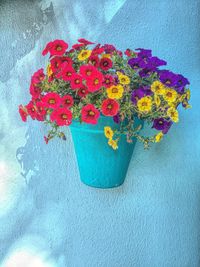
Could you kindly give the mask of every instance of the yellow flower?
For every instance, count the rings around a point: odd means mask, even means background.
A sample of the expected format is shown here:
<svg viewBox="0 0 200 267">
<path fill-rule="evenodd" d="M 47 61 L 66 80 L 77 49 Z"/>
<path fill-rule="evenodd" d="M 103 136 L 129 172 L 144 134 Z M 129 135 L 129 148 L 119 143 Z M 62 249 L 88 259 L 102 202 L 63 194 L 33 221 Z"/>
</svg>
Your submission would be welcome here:
<svg viewBox="0 0 200 267">
<path fill-rule="evenodd" d="M 118 149 L 117 140 L 109 139 L 108 143 L 114 150 Z"/>
<path fill-rule="evenodd" d="M 163 134 L 164 133 L 160 132 L 155 136 L 155 141 L 156 143 L 160 142 L 163 138 Z"/>
<path fill-rule="evenodd" d="M 163 96 L 165 100 L 169 103 L 175 102 L 177 98 L 177 93 L 174 89 L 170 88 L 166 88 Z"/>
<path fill-rule="evenodd" d="M 161 101 L 159 96 L 155 94 L 154 97 L 154 101 L 157 107 L 159 107 L 161 103 Z"/>
<path fill-rule="evenodd" d="M 47 76 L 50 77 L 53 73 L 51 66 L 51 64 L 48 64 L 47 69 Z"/>
<path fill-rule="evenodd" d="M 177 102 L 183 102 L 186 97 L 186 94 L 180 95 L 181 94 L 177 94 Z"/>
<path fill-rule="evenodd" d="M 123 89 L 122 85 L 114 85 L 108 88 L 107 89 L 107 94 L 110 99 L 120 99 L 122 96 L 124 91 L 124 87 Z"/>
<path fill-rule="evenodd" d="M 179 116 L 178 112 L 174 107 L 170 107 L 167 111 L 167 115 L 169 116 L 172 121 L 177 123 L 179 120 Z"/>
<path fill-rule="evenodd" d="M 129 77 L 125 75 L 120 72 L 117 72 L 118 77 L 120 84 L 126 85 L 130 84 L 130 78 Z"/>
<path fill-rule="evenodd" d="M 186 92 L 186 96 L 187 100 L 190 100 L 190 94 L 191 96 L 190 91 L 190 89 L 187 89 Z"/>
<path fill-rule="evenodd" d="M 163 95 L 165 90 L 163 89 L 165 89 L 164 84 L 163 84 L 159 81 L 154 81 L 151 86 L 151 92 L 152 90 L 155 94 L 159 95 Z"/>
<path fill-rule="evenodd" d="M 138 100 L 137 104 L 137 108 L 138 106 L 139 111 L 143 112 L 147 112 L 151 111 L 152 105 L 152 101 L 150 97 L 148 96 L 146 96 Z"/>
<path fill-rule="evenodd" d="M 92 51 L 90 50 L 81 50 L 81 51 L 78 55 L 78 59 L 81 61 L 83 61 L 90 57 Z"/>
<path fill-rule="evenodd" d="M 106 138 L 111 139 L 112 139 L 114 133 L 113 132 L 111 128 L 112 127 L 107 126 L 105 127 L 104 128 L 104 133 L 106 137 Z"/>
<path fill-rule="evenodd" d="M 192 108 L 192 106 L 188 104 L 190 103 L 187 102 L 187 100 L 184 100 L 182 103 L 184 108 L 187 109 Z"/>
</svg>

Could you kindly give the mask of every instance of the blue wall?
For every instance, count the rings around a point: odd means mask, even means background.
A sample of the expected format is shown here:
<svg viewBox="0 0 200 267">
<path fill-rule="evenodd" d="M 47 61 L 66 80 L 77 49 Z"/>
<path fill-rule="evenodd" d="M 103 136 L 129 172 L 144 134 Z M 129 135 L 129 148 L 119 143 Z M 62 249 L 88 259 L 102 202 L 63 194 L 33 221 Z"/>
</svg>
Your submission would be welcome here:
<svg viewBox="0 0 200 267">
<path fill-rule="evenodd" d="M 0 68 L 0 241 L 0 263 L 2 267 L 132 267 L 200 267 L 200 111 L 199 107 L 200 95 L 200 31 L 199 27 L 200 15 L 200 0 L 108 0 L 94 1 L 68 0 L 25 1 L 0 1 L 0 49 L 1 53 Z M 122 187 L 105 191 L 87 187 L 80 182 L 71 135 L 67 130 L 67 143 L 56 140 L 46 146 L 43 141 L 45 127 L 36 122 L 22 123 L 17 112 L 18 103 L 27 103 L 30 75 L 46 61 L 39 55 L 46 42 L 55 38 L 64 39 L 72 44 L 78 37 L 84 37 L 96 42 L 113 43 L 120 49 L 143 47 L 152 49 L 154 54 L 168 61 L 168 68 L 181 73 L 190 79 L 192 95 L 192 109 L 187 111 L 180 110 L 180 123 L 173 127 L 162 143 L 154 145 L 150 151 L 143 151 L 142 145 L 137 143 L 125 183 Z"/>
</svg>

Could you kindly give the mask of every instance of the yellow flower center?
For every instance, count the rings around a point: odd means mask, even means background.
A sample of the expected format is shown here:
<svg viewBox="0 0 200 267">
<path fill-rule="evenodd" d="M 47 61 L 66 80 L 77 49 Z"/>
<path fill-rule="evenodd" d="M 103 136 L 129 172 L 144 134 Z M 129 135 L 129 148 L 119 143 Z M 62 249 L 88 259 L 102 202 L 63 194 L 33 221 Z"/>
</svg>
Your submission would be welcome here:
<svg viewBox="0 0 200 267">
<path fill-rule="evenodd" d="M 80 80 L 79 79 L 75 79 L 75 84 L 80 84 Z"/>
<path fill-rule="evenodd" d="M 112 93 L 118 93 L 118 88 L 114 87 L 113 89 L 112 87 Z"/>
<path fill-rule="evenodd" d="M 143 102 L 142 105 L 143 106 L 147 106 L 149 104 L 147 102 Z"/>
<path fill-rule="evenodd" d="M 167 92 L 166 96 L 168 97 L 172 97 L 172 93 L 171 92 Z"/>
<path fill-rule="evenodd" d="M 94 83 L 95 85 L 99 84 L 99 79 L 96 78 L 94 81 Z"/>
<path fill-rule="evenodd" d="M 61 51 L 62 49 L 62 47 L 61 46 L 57 46 L 56 49 L 56 51 Z"/>
<path fill-rule="evenodd" d="M 89 116 L 94 116 L 95 115 L 94 111 L 90 111 L 88 112 Z"/>
<path fill-rule="evenodd" d="M 72 76 L 72 73 L 71 72 L 67 72 L 66 74 L 68 77 Z"/>
<path fill-rule="evenodd" d="M 92 72 L 89 70 L 86 72 L 86 75 L 89 75 L 87 76 L 91 75 Z"/>
<path fill-rule="evenodd" d="M 67 115 L 65 114 L 63 114 L 61 115 L 62 119 L 67 119 Z"/>
<path fill-rule="evenodd" d="M 50 99 L 49 102 L 49 104 L 55 104 L 55 100 L 54 99 Z"/>
</svg>

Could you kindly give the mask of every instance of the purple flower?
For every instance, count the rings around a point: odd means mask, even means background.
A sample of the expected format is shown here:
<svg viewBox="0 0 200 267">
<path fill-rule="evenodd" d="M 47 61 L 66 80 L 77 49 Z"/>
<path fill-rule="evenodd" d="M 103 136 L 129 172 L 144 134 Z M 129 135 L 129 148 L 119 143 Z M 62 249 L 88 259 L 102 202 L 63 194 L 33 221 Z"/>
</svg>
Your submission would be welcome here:
<svg viewBox="0 0 200 267">
<path fill-rule="evenodd" d="M 118 76 L 117 75 L 113 75 L 115 85 L 116 84 L 120 83 L 119 82 Z"/>
<path fill-rule="evenodd" d="M 132 103 L 136 105 L 138 100 L 142 98 L 145 94 L 144 90 L 141 88 L 139 88 L 133 91 L 131 97 L 131 101 L 134 102 Z"/>
<path fill-rule="evenodd" d="M 145 68 L 142 69 L 139 73 L 140 77 L 148 77 L 153 73 L 151 72 L 156 71 L 156 68 L 153 66 L 149 64 L 148 63 L 145 67 Z"/>
<path fill-rule="evenodd" d="M 170 128 L 172 124 L 172 122 L 170 121 L 168 121 L 162 118 L 157 118 L 159 119 L 155 119 L 153 122 L 153 124 L 152 128 L 155 128 L 156 130 L 160 130 L 164 133 L 162 134 L 166 134 Z"/>
<path fill-rule="evenodd" d="M 174 86 L 175 86 L 178 80 L 178 79 L 177 75 L 170 71 L 166 70 L 161 70 L 157 73 L 159 73 L 159 77 L 161 82 L 167 86 L 169 87 Z"/>
<path fill-rule="evenodd" d="M 167 62 L 158 58 L 159 57 L 152 57 L 148 59 L 148 64 L 153 65 L 151 66 L 158 68 L 156 67 L 162 66 L 167 64 Z"/>
<path fill-rule="evenodd" d="M 152 56 L 152 51 L 147 49 L 139 48 L 135 49 L 140 51 L 138 54 L 138 58 L 141 58 L 146 61 L 148 58 Z"/>
<path fill-rule="evenodd" d="M 153 94 L 153 93 L 150 88 L 149 86 L 143 86 L 140 88 L 144 91 L 145 95 L 145 96 L 149 96 Z"/>
<path fill-rule="evenodd" d="M 150 87 L 148 86 L 142 86 L 132 91 L 131 100 L 134 103 L 132 104 L 137 104 L 137 101 L 143 97 L 146 96 L 152 95 L 153 93 L 150 89 Z"/>
<path fill-rule="evenodd" d="M 119 112 L 117 115 L 113 116 L 113 121 L 118 124 L 120 123 L 120 119 Z"/>
<path fill-rule="evenodd" d="M 179 74 L 177 76 L 177 82 L 176 86 L 181 86 L 179 87 L 186 86 L 184 85 L 190 84 L 190 83 L 187 78 L 186 79 L 183 75 Z"/>
<path fill-rule="evenodd" d="M 145 67 L 145 64 L 143 60 L 139 58 L 132 58 L 128 60 L 128 64 L 129 64 L 131 68 L 137 70 L 137 69 Z"/>
</svg>

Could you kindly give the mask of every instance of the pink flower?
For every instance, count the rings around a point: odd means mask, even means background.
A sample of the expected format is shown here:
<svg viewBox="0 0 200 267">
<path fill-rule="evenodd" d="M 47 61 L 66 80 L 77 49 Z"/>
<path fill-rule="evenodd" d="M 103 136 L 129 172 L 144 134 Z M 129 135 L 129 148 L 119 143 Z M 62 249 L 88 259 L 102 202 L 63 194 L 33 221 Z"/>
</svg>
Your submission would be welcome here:
<svg viewBox="0 0 200 267">
<path fill-rule="evenodd" d="M 58 126 L 65 126 L 65 125 L 67 126 L 71 124 L 72 122 L 72 112 L 66 108 L 65 107 L 61 107 L 57 109 L 52 112 L 50 116 L 51 121 L 55 121 Z"/>
<path fill-rule="evenodd" d="M 97 110 L 93 104 L 87 104 L 87 105 L 83 107 L 81 113 L 82 117 L 82 121 L 90 124 L 97 124 L 98 119 L 100 115 L 100 113 L 98 109 Z"/>
<path fill-rule="evenodd" d="M 42 55 L 46 55 L 49 51 L 50 55 L 51 56 L 55 56 L 53 55 L 62 56 L 64 54 L 68 47 L 68 44 L 62 40 L 55 40 L 51 42 L 47 44 L 47 45 L 44 50 L 43 49 Z"/>
<path fill-rule="evenodd" d="M 37 112 L 36 108 L 33 102 L 31 100 L 25 107 L 28 113 L 34 121 L 35 118 L 36 120 Z"/>
<path fill-rule="evenodd" d="M 70 108 L 72 105 L 73 107 L 74 102 L 73 97 L 70 95 L 66 95 L 61 98 L 61 102 L 63 107 Z"/>
<path fill-rule="evenodd" d="M 114 83 L 114 79 L 112 75 L 107 74 L 105 75 L 104 76 L 103 85 L 107 88 L 111 87 Z"/>
<path fill-rule="evenodd" d="M 73 75 L 75 72 L 74 68 L 70 65 L 67 65 L 63 64 L 62 74 L 61 75 L 63 80 L 66 81 L 70 81 L 72 79 Z"/>
<path fill-rule="evenodd" d="M 87 45 L 94 44 L 94 43 L 83 38 L 81 38 L 77 40 L 79 41 L 77 42 L 84 43 L 82 44 Z"/>
<path fill-rule="evenodd" d="M 32 83 L 31 83 L 29 91 L 30 91 L 30 95 L 31 94 L 33 99 L 37 99 L 40 98 L 41 94 L 41 88 L 36 85 L 35 85 Z"/>
<path fill-rule="evenodd" d="M 20 105 L 19 108 L 19 113 L 21 117 L 22 121 L 26 122 L 27 120 L 28 113 L 26 108 L 24 106 Z"/>
<path fill-rule="evenodd" d="M 34 73 L 31 79 L 31 83 L 36 84 L 40 83 L 41 82 L 45 79 L 44 69 L 42 68 L 40 69 Z"/>
<path fill-rule="evenodd" d="M 71 89 L 75 89 L 80 88 L 83 86 L 82 80 L 82 76 L 78 74 L 74 73 L 73 73 L 71 77 L 70 84 L 71 85 Z"/>
<path fill-rule="evenodd" d="M 93 72 L 91 76 L 86 80 L 86 84 L 89 92 L 93 92 L 97 91 L 102 87 L 103 79 L 103 74 L 99 71 L 95 71 L 97 72 Z"/>
<path fill-rule="evenodd" d="M 87 78 L 91 76 L 97 71 L 99 71 L 92 65 L 84 65 L 80 66 L 80 67 L 79 71 L 83 78 L 87 79 Z"/>
<path fill-rule="evenodd" d="M 54 109 L 60 106 L 61 102 L 61 98 L 59 94 L 53 92 L 51 93 L 47 93 L 44 97 L 43 95 L 42 101 L 44 104 L 46 108 L 52 108 Z"/>
</svg>

